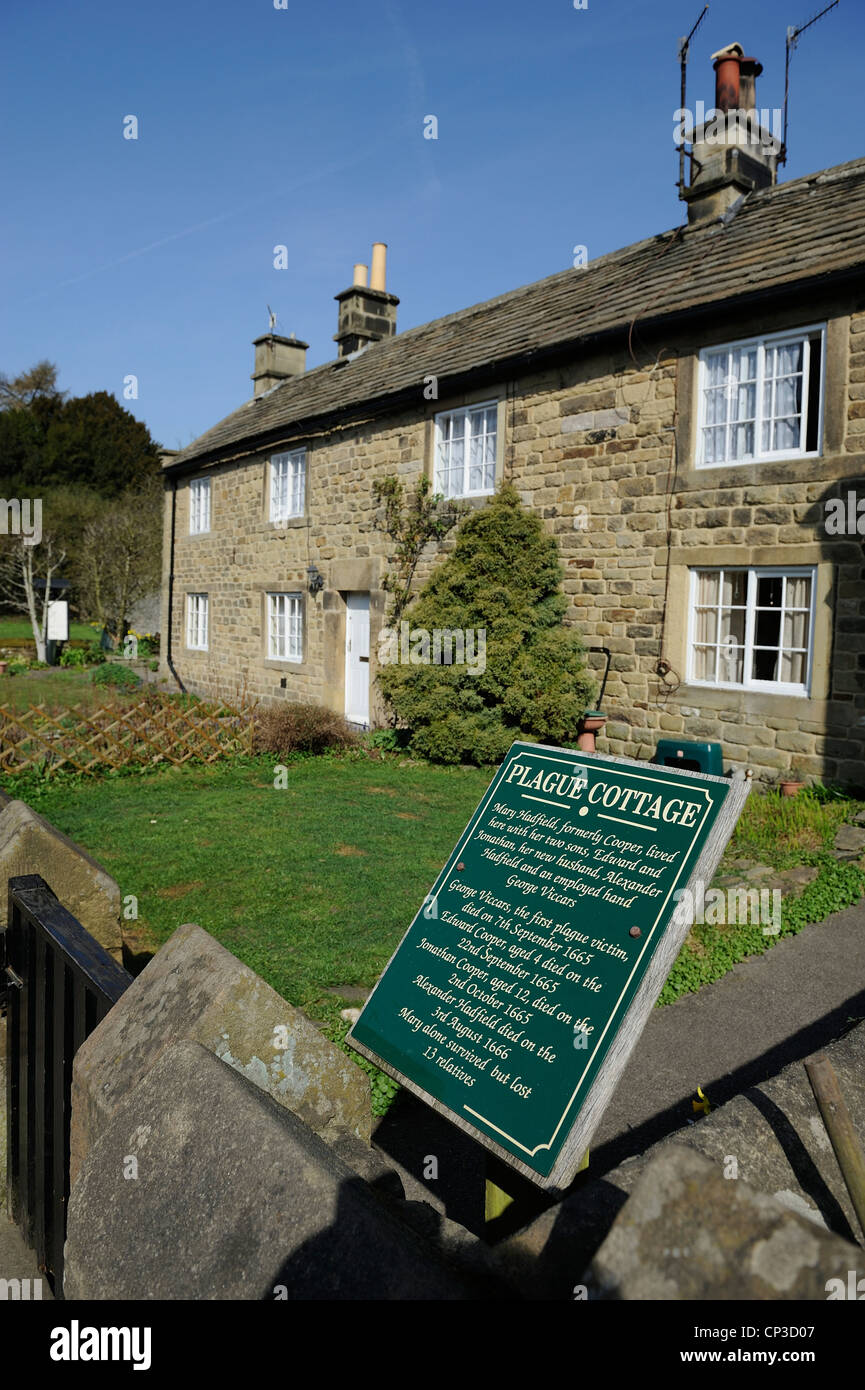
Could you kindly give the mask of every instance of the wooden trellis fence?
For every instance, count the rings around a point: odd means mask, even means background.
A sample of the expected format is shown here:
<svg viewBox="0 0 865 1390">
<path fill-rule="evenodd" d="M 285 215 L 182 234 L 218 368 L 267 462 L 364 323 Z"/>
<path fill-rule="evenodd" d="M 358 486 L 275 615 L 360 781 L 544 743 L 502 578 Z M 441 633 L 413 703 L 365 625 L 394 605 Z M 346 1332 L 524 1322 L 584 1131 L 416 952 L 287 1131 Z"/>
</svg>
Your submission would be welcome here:
<svg viewBox="0 0 865 1390">
<path fill-rule="evenodd" d="M 234 709 L 220 705 L 179 705 L 169 695 L 123 704 L 112 704 L 86 710 L 76 705 L 54 713 L 41 704 L 20 711 L 0 703 L 0 772 L 8 775 L 39 767 L 49 773 L 66 766 L 84 772 L 164 762 L 180 765 L 191 761 L 212 762 L 227 756 L 253 752 L 254 717 L 251 709 Z"/>
</svg>

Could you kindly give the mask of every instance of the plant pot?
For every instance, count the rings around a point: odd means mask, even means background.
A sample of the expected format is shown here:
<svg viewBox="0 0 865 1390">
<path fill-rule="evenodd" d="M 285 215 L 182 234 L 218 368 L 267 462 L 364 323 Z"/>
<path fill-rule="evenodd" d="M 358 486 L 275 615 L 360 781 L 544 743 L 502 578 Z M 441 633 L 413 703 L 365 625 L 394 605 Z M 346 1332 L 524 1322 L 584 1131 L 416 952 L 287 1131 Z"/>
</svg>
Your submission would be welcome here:
<svg viewBox="0 0 865 1390">
<path fill-rule="evenodd" d="M 788 779 L 786 780 L 781 780 L 779 784 L 782 796 L 790 797 L 795 796 L 802 788 L 804 784 L 797 780 Z"/>
<path fill-rule="evenodd" d="M 606 721 L 606 716 L 601 711 L 586 711 L 580 721 L 578 733 L 577 746 L 581 751 L 590 752 L 596 751 L 595 740 L 596 734 L 604 728 Z"/>
<path fill-rule="evenodd" d="M 8 666 L 8 662 L 4 660 L 0 660 L 0 676 L 6 673 Z"/>
</svg>

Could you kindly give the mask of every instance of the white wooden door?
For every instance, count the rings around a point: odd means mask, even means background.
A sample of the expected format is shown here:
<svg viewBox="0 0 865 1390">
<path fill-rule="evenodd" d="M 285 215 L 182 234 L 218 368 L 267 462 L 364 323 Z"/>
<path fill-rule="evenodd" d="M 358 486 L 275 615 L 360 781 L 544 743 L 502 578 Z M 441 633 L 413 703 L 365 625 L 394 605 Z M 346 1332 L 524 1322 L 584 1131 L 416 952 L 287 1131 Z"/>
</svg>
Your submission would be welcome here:
<svg viewBox="0 0 865 1390">
<path fill-rule="evenodd" d="M 369 593 L 347 593 L 346 630 L 345 701 L 345 714 L 347 719 L 356 724 L 369 725 Z"/>
</svg>

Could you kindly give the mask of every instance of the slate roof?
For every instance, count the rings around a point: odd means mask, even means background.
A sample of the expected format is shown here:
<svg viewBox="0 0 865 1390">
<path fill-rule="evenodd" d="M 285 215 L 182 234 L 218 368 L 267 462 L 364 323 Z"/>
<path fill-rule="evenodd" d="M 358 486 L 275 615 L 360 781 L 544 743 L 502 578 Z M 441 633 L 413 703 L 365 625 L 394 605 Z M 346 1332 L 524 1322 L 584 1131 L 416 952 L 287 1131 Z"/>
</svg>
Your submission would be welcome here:
<svg viewBox="0 0 865 1390">
<path fill-rule="evenodd" d="M 406 331 L 371 346 L 354 359 L 332 361 L 286 381 L 231 413 L 166 464 L 169 470 L 250 450 L 295 427 L 392 397 L 415 387 L 420 395 L 424 376 L 456 378 L 565 344 L 578 345 L 606 333 L 719 303 L 732 297 L 770 291 L 865 266 L 865 158 L 748 195 L 732 218 L 675 229 L 495 298 Z"/>
</svg>

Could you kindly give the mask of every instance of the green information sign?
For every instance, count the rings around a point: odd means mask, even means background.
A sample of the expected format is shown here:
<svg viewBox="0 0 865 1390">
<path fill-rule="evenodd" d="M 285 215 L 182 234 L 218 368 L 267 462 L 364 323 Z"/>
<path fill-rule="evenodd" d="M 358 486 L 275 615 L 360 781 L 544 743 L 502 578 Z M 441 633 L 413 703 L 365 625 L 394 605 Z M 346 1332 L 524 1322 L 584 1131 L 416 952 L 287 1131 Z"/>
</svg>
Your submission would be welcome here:
<svg viewBox="0 0 865 1390">
<path fill-rule="evenodd" d="M 747 794 L 749 784 L 627 760 L 518 742 L 512 748 L 348 1036 L 350 1043 L 509 1164 L 545 1188 L 562 1188 L 575 1176 L 588 1143 L 693 920 L 692 904 L 711 879 Z"/>
</svg>

